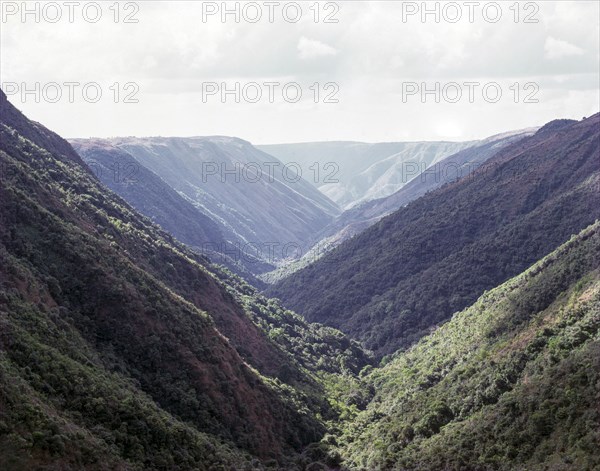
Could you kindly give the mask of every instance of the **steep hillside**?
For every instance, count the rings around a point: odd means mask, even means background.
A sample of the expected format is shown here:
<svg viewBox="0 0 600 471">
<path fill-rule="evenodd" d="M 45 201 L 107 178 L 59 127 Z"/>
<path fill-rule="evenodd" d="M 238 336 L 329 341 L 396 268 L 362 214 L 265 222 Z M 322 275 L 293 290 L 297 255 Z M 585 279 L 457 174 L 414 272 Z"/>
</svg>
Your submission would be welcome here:
<svg viewBox="0 0 600 471">
<path fill-rule="evenodd" d="M 315 263 L 283 280 L 268 291 L 308 319 L 332 325 L 364 341 L 368 347 L 383 355 L 411 345 L 435 326 L 474 301 L 482 293 L 515 275 L 600 217 L 599 185 L 600 175 L 600 114 L 579 122 L 553 122 L 540 129 L 534 136 L 521 140 L 503 149 L 468 178 L 447 185 L 418 199 L 342 245 Z"/>
<path fill-rule="evenodd" d="M 257 149 L 247 142 L 240 139 L 224 137 L 198 137 L 194 138 L 117 138 L 109 140 L 76 140 L 76 144 L 82 146 L 95 145 L 104 146 L 109 145 L 126 151 L 142 165 L 153 172 L 203 212 L 224 227 L 225 237 L 229 231 L 235 235 L 234 244 L 241 241 L 232 251 L 232 256 L 258 258 L 270 262 L 291 256 L 306 249 L 306 242 L 341 212 L 336 205 L 295 172 L 295 168 L 287 167 L 275 158 Z"/>
<path fill-rule="evenodd" d="M 505 147 L 523 138 L 534 134 L 537 129 L 529 129 L 496 135 L 483 140 L 424 169 L 419 170 L 420 174 L 412 178 L 408 183 L 395 193 L 387 197 L 363 202 L 345 211 L 314 237 L 314 244 L 301 259 L 293 261 L 261 276 L 267 283 L 275 283 L 297 271 L 320 258 L 346 240 L 362 232 L 379 221 L 383 217 L 390 214 L 426 193 L 458 179 L 466 177 L 486 161 Z"/>
<path fill-rule="evenodd" d="M 166 184 L 155 174 L 139 164 L 131 155 L 117 148 L 109 146 L 103 147 L 88 141 L 74 141 L 74 148 L 88 165 L 99 180 L 133 206 L 140 212 L 154 220 L 161 226 L 187 244 L 200 248 L 211 242 L 218 244 L 224 242 L 224 236 L 217 224 L 184 199 Z M 187 225 L 181 223 L 188 219 Z"/>
<path fill-rule="evenodd" d="M 322 192 L 344 209 L 348 209 L 363 202 L 388 196 L 396 192 L 417 175 L 425 168 L 461 150 L 476 144 L 476 142 L 417 142 L 379 143 L 373 144 L 357 142 L 318 142 L 314 143 L 286 144 L 258 146 L 259 148 L 288 164 L 294 163 L 299 165 L 307 179 L 317 186 Z"/>
<path fill-rule="evenodd" d="M 368 202 L 357 209 L 358 213 L 346 215 L 350 220 L 367 220 L 384 216 L 393 212 L 414 200 L 444 185 L 466 177 L 505 147 L 527 137 L 531 136 L 537 132 L 538 128 L 508 132 L 489 137 L 480 141 L 475 145 L 450 156 L 429 167 L 419 175 L 414 178 L 401 189 L 389 197 Z M 339 219 L 343 221 L 343 214 Z"/>
<path fill-rule="evenodd" d="M 268 459 L 278 460 L 284 469 L 311 464 L 301 451 L 324 434 L 326 421 L 335 420 L 339 412 L 324 399 L 324 387 L 338 377 L 353 377 L 369 360 L 359 347 L 334 329 L 311 325 L 257 294 L 255 290 L 230 273 L 213 266 L 141 216 L 97 180 L 65 140 L 21 115 L 0 91 L 0 339 L 0 469 L 160 469 L 213 469 L 217 466 L 259 470 Z"/>
<path fill-rule="evenodd" d="M 171 187 L 153 172 L 143 166 L 124 150 L 106 143 L 84 140 L 72 140 L 73 147 L 103 184 L 119 195 L 141 213 L 148 217 L 182 242 L 207 256 L 215 263 L 223 264 L 232 270 L 256 283 L 252 275 L 273 269 L 273 265 L 254 257 L 248 251 L 243 256 L 235 248 L 243 245 L 243 241 L 224 225 L 212 219 Z"/>
<path fill-rule="evenodd" d="M 343 241 L 359 233 L 379 220 L 425 194 L 457 179 L 466 177 L 503 148 L 519 140 L 534 134 L 536 130 L 519 131 L 493 136 L 441 160 L 426 168 L 395 193 L 387 197 L 368 201 L 344 212 L 322 231 L 316 238 L 337 245 Z"/>
<path fill-rule="evenodd" d="M 340 445 L 351 469 L 378 470 L 467 470 L 492 471 L 591 470 L 600 469 L 600 456 L 597 452 L 600 435 L 600 411 L 598 404 L 600 381 L 600 225 L 595 223 L 523 273 L 484 295 L 474 304 L 406 352 L 401 353 L 382 369 L 373 371 L 364 381 L 364 387 L 376 392 L 367 410 L 347 425 Z"/>
</svg>

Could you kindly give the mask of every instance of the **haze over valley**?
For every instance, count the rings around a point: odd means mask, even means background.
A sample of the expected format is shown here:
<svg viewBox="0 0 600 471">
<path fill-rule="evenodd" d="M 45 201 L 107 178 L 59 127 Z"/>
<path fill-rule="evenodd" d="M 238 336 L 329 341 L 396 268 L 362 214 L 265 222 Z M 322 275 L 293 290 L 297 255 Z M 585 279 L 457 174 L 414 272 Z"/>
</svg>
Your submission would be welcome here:
<svg viewBox="0 0 600 471">
<path fill-rule="evenodd" d="M 233 2 L 2 2 L 0 15 L 0 471 L 596 471 L 600 469 L 600 6 L 597 2 Z"/>
</svg>

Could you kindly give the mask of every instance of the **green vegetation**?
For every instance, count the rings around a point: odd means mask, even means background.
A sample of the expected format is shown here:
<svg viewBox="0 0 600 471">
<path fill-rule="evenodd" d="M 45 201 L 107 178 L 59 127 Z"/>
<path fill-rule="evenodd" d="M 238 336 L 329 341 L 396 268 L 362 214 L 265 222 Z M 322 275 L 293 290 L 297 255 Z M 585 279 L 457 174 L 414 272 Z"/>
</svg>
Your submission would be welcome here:
<svg viewBox="0 0 600 471">
<path fill-rule="evenodd" d="M 594 470 L 600 467 L 597 451 L 600 427 L 600 225 L 597 221 L 521 274 L 489 292 L 408 350 L 386 357 L 378 369 L 361 346 L 333 328 L 311 324 L 222 267 L 216 267 L 141 216 L 110 191 L 103 188 L 65 141 L 22 115 L 0 94 L 0 470 L 180 470 L 233 471 L 275 470 L 296 471 L 337 470 Z M 560 219 L 562 231 L 584 219 L 580 211 L 594 212 L 583 199 L 595 174 L 555 197 L 564 203 L 544 207 L 549 220 L 540 228 L 531 228 L 534 219 L 504 229 L 523 244 L 525 230 L 539 235 Z M 513 250 L 488 237 L 485 250 Z M 575 148 L 597 149 L 584 132 Z M 456 291 L 447 291 L 447 298 L 466 296 L 457 282 Z M 584 169 L 590 155 L 573 151 Z M 514 259 L 506 273 L 524 262 Z M 394 336 L 394 330 L 381 330 L 381 336 Z M 548 243 L 536 239 L 536 251 Z M 561 220 L 560 211 L 574 211 Z M 476 272 L 463 282 L 473 282 Z"/>
<path fill-rule="evenodd" d="M 182 245 L 101 186 L 65 141 L 24 117 L 4 100 L 0 100 L 0 160 L 3 170 L 0 181 L 0 469 L 31 469 L 43 464 L 54 469 L 251 469 L 271 468 L 304 469 L 328 453 L 318 446 L 319 454 L 307 445 L 321 441 L 328 423 L 337 420 L 340 411 L 325 399 L 326 384 L 337 377 L 354 376 L 370 360 L 358 345 L 331 328 L 311 325 L 257 294 L 256 290 L 226 270 L 212 266 L 206 259 Z"/>
<path fill-rule="evenodd" d="M 435 327 L 474 302 L 485 291 L 493 288 L 521 272 L 600 217 L 600 201 L 598 190 L 600 179 L 600 114 L 580 122 L 550 123 L 535 134 L 505 148 L 470 176 L 423 196 L 330 252 L 316 262 L 284 279 L 267 291 L 267 295 L 280 298 L 284 304 L 310 321 L 323 323 L 339 329 L 362 342 L 380 357 L 409 347 Z"/>
<path fill-rule="evenodd" d="M 591 470 L 600 468 L 597 446 L 600 430 L 600 411 L 597 406 L 600 382 L 600 224 L 596 223 L 522 274 L 484 295 L 475 303 L 406 352 L 397 354 L 387 365 L 370 373 L 366 383 L 377 393 L 368 408 L 345 426 L 345 432 L 339 440 L 340 452 L 352 469 L 438 470 Z"/>
</svg>

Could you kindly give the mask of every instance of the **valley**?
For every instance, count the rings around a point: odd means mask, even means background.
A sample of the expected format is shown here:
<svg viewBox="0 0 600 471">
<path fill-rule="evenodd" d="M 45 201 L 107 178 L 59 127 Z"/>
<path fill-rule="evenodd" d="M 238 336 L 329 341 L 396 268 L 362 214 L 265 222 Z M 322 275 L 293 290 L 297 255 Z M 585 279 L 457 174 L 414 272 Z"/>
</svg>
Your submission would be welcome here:
<svg viewBox="0 0 600 471">
<path fill-rule="evenodd" d="M 368 201 L 383 198 L 396 192 L 430 166 L 434 165 L 453 154 L 477 144 L 477 142 L 402 142 L 380 143 L 342 142 L 317 142 L 313 143 L 285 144 L 258 146 L 262 150 L 273 155 L 286 164 L 294 164 L 302 168 L 302 174 L 309 176 L 308 180 L 343 209 L 347 210 Z"/>
<path fill-rule="evenodd" d="M 586 0 L 486 2 L 333 1 L 114 1 L 106 2 L 0 1 L 0 471 L 600 471 L 600 3 Z"/>
<path fill-rule="evenodd" d="M 364 342 L 367 347 L 382 356 L 407 348 L 438 324 L 475 301 L 480 295 L 519 273 L 573 235 L 582 230 L 600 217 L 598 201 L 600 118 L 598 114 L 580 122 L 556 121 L 545 125 L 533 135 L 517 141 L 503 148 L 470 175 L 446 185 L 415 200 L 344 243 L 321 258 L 268 288 L 267 292 L 312 321 L 329 324 Z M 314 296 L 303 296 L 308 291 Z"/>
<path fill-rule="evenodd" d="M 162 138 L 64 139 L 20 113 L 0 91 L 0 432 L 0 469 L 46 469 L 313 470 L 472 469 L 490 470 L 594 469 L 600 465 L 594 451 L 600 419 L 596 405 L 600 351 L 599 247 L 600 114 L 580 121 L 558 120 L 536 129 L 512 132 L 427 155 L 430 180 L 420 174 L 387 197 L 367 199 L 342 213 L 343 200 L 332 200 L 306 180 L 280 177 L 228 181 L 212 163 L 223 162 L 231 171 L 254 162 L 285 162 L 235 138 Z M 329 247 L 294 272 L 283 252 L 240 257 L 235 244 L 257 242 L 330 243 Z M 265 273 L 282 266 L 272 285 L 265 284 Z"/>
</svg>

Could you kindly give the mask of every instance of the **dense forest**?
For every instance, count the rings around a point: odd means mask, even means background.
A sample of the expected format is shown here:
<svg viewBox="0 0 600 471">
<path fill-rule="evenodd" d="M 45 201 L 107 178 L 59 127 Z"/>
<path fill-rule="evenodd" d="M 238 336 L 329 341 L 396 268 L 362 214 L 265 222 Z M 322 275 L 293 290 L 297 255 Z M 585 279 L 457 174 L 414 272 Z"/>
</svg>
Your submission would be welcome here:
<svg viewBox="0 0 600 471">
<path fill-rule="evenodd" d="M 265 298 L 230 272 L 218 268 L 133 211 L 125 202 L 102 186 L 67 143 L 37 123 L 30 122 L 1 96 L 0 158 L 3 170 L 0 191 L 0 320 L 0 469 L 31 469 L 42 463 L 52 463 L 53 469 L 209 469 L 218 464 L 258 470 L 257 458 L 290 468 L 310 464 L 314 457 L 301 455 L 304 449 L 324 436 L 328 421 L 335 420 L 343 411 L 325 399 L 324 389 L 340 381 L 350 381 L 370 360 L 359 346 L 334 329 L 312 325 Z"/>
<path fill-rule="evenodd" d="M 600 411 L 597 406 L 600 380 L 600 225 L 596 223 L 521 274 L 482 296 L 471 306 L 406 352 L 397 354 L 383 368 L 374 370 L 364 378 L 364 387 L 375 391 L 375 396 L 368 408 L 349 424 L 340 440 L 340 445 L 356 469 L 449 470 L 592 470 L 600 468 L 600 457 L 597 452 L 600 429 Z"/>
</svg>

